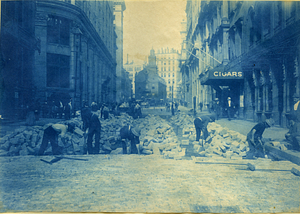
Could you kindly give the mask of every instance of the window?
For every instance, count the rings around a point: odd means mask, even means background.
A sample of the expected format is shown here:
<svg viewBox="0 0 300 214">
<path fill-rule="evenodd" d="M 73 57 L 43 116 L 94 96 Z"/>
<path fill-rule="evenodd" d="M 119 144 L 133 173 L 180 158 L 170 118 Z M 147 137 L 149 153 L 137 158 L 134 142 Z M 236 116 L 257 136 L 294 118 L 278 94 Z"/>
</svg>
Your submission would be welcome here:
<svg viewBox="0 0 300 214">
<path fill-rule="evenodd" d="M 64 45 L 69 45 L 70 33 L 70 27 L 69 20 L 64 18 L 53 16 L 49 16 L 47 23 L 47 41 L 50 43 L 54 43 Z"/>
<path fill-rule="evenodd" d="M 170 73 L 168 73 L 168 77 L 170 77 Z"/>
<path fill-rule="evenodd" d="M 172 89 L 171 85 L 170 87 L 169 85 L 169 91 L 173 90 Z"/>
<path fill-rule="evenodd" d="M 174 77 L 175 76 L 173 72 L 172 76 Z"/>
<path fill-rule="evenodd" d="M 68 56 L 48 53 L 47 56 L 47 87 L 69 88 L 70 84 L 70 57 Z"/>
<path fill-rule="evenodd" d="M 164 77 L 166 77 L 166 73 L 164 73 Z"/>
<path fill-rule="evenodd" d="M 168 80 L 168 84 L 170 84 L 170 80 Z"/>
<path fill-rule="evenodd" d="M 174 80 L 172 80 L 173 84 L 175 83 Z"/>
</svg>

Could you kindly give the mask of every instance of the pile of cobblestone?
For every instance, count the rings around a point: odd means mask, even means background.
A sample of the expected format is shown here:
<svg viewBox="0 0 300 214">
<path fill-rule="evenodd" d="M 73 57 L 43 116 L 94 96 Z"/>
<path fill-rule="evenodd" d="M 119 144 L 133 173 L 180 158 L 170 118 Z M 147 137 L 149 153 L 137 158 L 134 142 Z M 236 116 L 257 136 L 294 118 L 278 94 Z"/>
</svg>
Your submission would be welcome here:
<svg viewBox="0 0 300 214">
<path fill-rule="evenodd" d="M 246 136 L 239 133 L 235 131 L 230 130 L 221 126 L 214 122 L 208 124 L 207 128 L 209 133 L 209 137 L 204 142 L 201 138 L 198 143 L 196 140 L 196 131 L 194 125 L 194 118 L 190 115 L 180 113 L 172 118 L 172 123 L 181 127 L 182 129 L 182 139 L 181 145 L 185 146 L 192 145 L 192 149 L 194 154 L 205 157 L 210 157 L 217 156 L 227 158 L 238 158 L 244 156 L 246 153 L 248 148 L 248 144 L 246 141 Z"/>
<path fill-rule="evenodd" d="M 169 125 L 167 121 L 158 116 L 150 115 L 142 119 L 136 120 L 136 122 L 140 129 L 141 129 L 140 144 L 139 146 L 141 154 L 145 154 L 149 155 L 151 154 L 158 155 L 162 155 L 167 158 L 181 159 L 185 154 L 185 149 L 180 147 L 180 143 L 172 126 Z"/>
</svg>

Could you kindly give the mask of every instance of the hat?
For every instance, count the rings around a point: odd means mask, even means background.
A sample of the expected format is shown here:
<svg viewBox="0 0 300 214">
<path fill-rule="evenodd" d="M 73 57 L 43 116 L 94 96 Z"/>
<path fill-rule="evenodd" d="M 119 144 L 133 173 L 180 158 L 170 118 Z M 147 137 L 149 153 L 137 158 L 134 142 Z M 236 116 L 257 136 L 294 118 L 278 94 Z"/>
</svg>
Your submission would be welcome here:
<svg viewBox="0 0 300 214">
<path fill-rule="evenodd" d="M 141 130 L 137 127 L 131 129 L 132 133 L 136 136 L 140 136 L 140 134 Z"/>
<path fill-rule="evenodd" d="M 266 119 L 265 121 L 270 127 L 274 126 L 275 122 L 271 117 L 270 119 Z"/>
<path fill-rule="evenodd" d="M 215 98 L 215 100 L 220 100 L 217 98 Z"/>
<path fill-rule="evenodd" d="M 300 98 L 299 94 L 296 94 L 296 92 L 293 96 L 293 98 Z"/>
<path fill-rule="evenodd" d="M 226 98 L 229 99 L 231 99 L 231 97 Z"/>
</svg>

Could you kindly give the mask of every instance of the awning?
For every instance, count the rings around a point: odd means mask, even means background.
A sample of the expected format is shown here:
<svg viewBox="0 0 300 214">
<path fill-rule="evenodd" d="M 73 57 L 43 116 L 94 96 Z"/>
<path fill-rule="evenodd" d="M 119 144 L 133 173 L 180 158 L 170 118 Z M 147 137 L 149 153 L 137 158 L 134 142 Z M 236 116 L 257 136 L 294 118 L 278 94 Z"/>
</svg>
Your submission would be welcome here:
<svg viewBox="0 0 300 214">
<path fill-rule="evenodd" d="M 202 85 L 217 85 L 221 86 L 230 85 L 234 83 L 241 82 L 244 78 L 244 74 L 241 67 L 239 66 L 229 69 L 224 65 L 222 64 L 214 68 L 209 70 L 205 73 L 199 75 L 200 81 Z"/>
</svg>

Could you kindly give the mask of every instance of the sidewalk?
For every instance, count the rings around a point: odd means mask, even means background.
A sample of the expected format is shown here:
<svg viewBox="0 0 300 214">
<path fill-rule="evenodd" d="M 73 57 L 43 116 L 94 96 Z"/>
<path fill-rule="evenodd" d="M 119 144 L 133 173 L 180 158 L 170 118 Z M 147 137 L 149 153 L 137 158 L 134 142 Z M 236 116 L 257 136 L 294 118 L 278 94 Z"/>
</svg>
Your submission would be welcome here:
<svg viewBox="0 0 300 214">
<path fill-rule="evenodd" d="M 215 122 L 223 127 L 227 127 L 228 129 L 236 131 L 240 133 L 240 134 L 247 135 L 252 128 L 258 123 L 247 120 L 238 119 L 234 119 L 230 121 L 226 118 L 222 118 L 220 119 L 215 121 Z M 270 153 L 276 157 L 288 160 L 298 165 L 300 165 L 300 152 L 292 150 L 289 150 L 283 151 L 275 147 L 270 144 L 266 144 L 265 149 Z M 278 142 L 285 142 L 285 135 L 288 131 L 288 129 L 277 126 L 276 126 L 269 128 L 265 129 L 264 133 L 263 134 L 263 138 L 266 138 L 273 142 L 277 141 Z M 180 106 L 179 109 L 182 113 L 183 112 L 191 114 L 193 113 L 190 108 L 187 108 L 183 106 Z M 197 116 L 205 115 L 210 114 L 207 110 L 202 112 L 197 111 Z"/>
</svg>

